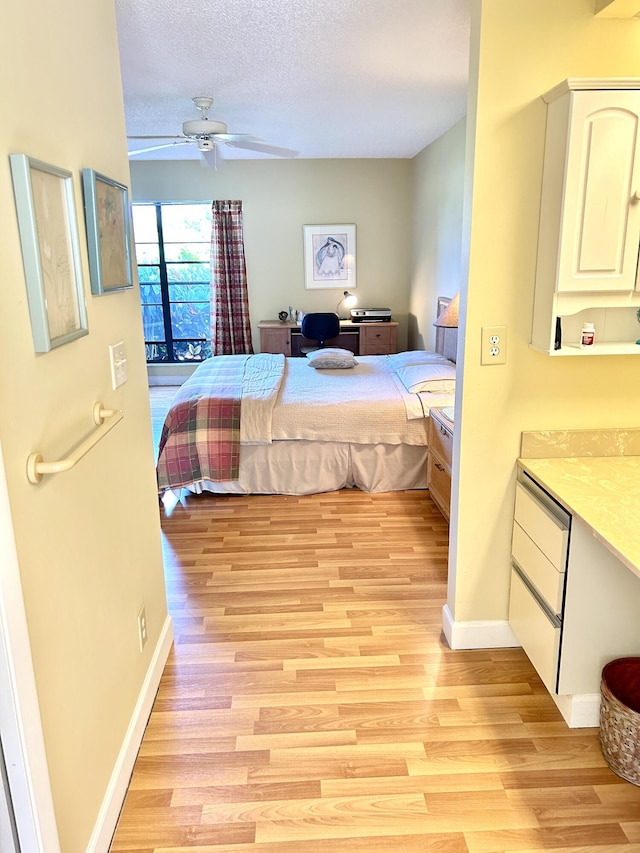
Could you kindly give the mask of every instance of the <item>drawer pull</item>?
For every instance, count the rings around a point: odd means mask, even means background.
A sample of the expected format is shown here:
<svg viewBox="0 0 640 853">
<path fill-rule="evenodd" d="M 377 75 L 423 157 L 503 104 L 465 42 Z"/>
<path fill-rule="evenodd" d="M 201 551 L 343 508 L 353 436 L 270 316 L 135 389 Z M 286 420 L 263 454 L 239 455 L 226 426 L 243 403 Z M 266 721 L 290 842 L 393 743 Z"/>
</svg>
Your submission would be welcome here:
<svg viewBox="0 0 640 853">
<path fill-rule="evenodd" d="M 440 431 L 442 435 L 448 435 L 448 433 L 446 429 L 440 424 L 438 424 L 439 431 Z"/>
<path fill-rule="evenodd" d="M 512 557 L 512 567 L 532 596 L 548 620 L 554 628 L 558 628 L 562 626 L 562 621 L 560 615 L 553 612 L 547 603 L 529 579 L 517 562 Z"/>
<path fill-rule="evenodd" d="M 437 469 L 442 472 L 446 471 L 445 470 L 444 466 L 440 463 L 439 462 L 435 462 L 434 464 Z"/>
</svg>

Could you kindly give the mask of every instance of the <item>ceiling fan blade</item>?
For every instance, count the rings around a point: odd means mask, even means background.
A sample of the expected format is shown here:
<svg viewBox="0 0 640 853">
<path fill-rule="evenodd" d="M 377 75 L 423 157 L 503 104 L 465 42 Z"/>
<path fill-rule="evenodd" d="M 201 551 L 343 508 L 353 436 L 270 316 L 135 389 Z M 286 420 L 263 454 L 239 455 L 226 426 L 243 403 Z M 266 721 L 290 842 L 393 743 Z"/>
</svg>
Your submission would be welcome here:
<svg viewBox="0 0 640 853">
<path fill-rule="evenodd" d="M 259 138 L 251 135 L 243 133 L 239 134 L 233 133 L 216 133 L 214 135 L 216 140 L 221 141 L 227 142 L 232 141 L 245 141 L 243 140 L 259 142 Z"/>
<path fill-rule="evenodd" d="M 295 150 L 269 145 L 257 140 L 244 138 L 244 139 L 225 140 L 225 144 L 231 147 L 255 151 L 276 156 L 293 158 L 297 156 L 299 152 Z"/>
<path fill-rule="evenodd" d="M 128 156 L 133 156 L 154 151 L 173 147 L 177 145 L 191 144 L 193 140 L 178 140 L 176 141 L 170 142 L 159 145 L 151 146 L 131 151 L 128 151 Z"/>
<path fill-rule="evenodd" d="M 151 140 L 155 139 L 176 140 L 183 140 L 186 138 L 184 135 L 167 134 L 163 135 L 151 135 L 131 136 L 127 136 L 127 139 L 132 140 Z"/>
</svg>

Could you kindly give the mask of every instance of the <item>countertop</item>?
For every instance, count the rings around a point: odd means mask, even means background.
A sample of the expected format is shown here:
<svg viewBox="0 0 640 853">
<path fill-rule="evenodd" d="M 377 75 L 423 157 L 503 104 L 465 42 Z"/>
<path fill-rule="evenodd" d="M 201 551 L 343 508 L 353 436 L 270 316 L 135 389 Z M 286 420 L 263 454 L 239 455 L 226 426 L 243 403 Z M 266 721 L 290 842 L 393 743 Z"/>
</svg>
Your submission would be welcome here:
<svg viewBox="0 0 640 853">
<path fill-rule="evenodd" d="M 576 517 L 592 530 L 595 537 L 599 540 L 626 566 L 640 577 L 640 455 L 623 456 L 592 456 L 549 458 L 520 458 L 517 463 Z"/>
</svg>

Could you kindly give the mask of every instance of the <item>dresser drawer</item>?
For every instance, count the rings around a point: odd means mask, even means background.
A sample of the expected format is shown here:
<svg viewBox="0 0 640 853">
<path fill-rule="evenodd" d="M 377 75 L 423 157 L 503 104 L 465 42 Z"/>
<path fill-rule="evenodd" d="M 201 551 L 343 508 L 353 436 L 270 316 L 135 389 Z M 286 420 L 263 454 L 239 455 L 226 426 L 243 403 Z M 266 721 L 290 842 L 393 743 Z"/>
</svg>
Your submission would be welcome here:
<svg viewBox="0 0 640 853">
<path fill-rule="evenodd" d="M 516 521 L 513 526 L 512 549 L 513 558 L 544 599 L 551 610 L 557 614 L 561 614 L 563 604 L 565 573 L 557 569 Z"/>
<path fill-rule="evenodd" d="M 545 504 L 527 488 L 518 481 L 516 488 L 515 510 L 514 515 L 515 520 L 558 571 L 564 572 L 566 564 L 569 529 L 569 516 L 559 508 L 553 509 Z"/>
<path fill-rule="evenodd" d="M 551 621 L 517 572 L 512 569 L 510 599 L 509 623 L 514 633 L 548 690 L 552 693 L 556 692 L 560 643 L 560 626 Z"/>
<path fill-rule="evenodd" d="M 451 469 L 452 461 L 452 452 L 453 438 L 452 433 L 445 428 L 436 418 L 430 417 L 429 444 L 429 449 L 432 449 Z"/>
<path fill-rule="evenodd" d="M 440 458 L 430 449 L 428 454 L 427 469 L 427 477 L 428 487 L 436 503 L 448 520 L 449 516 L 451 489 L 451 475 L 449 470 Z"/>
</svg>

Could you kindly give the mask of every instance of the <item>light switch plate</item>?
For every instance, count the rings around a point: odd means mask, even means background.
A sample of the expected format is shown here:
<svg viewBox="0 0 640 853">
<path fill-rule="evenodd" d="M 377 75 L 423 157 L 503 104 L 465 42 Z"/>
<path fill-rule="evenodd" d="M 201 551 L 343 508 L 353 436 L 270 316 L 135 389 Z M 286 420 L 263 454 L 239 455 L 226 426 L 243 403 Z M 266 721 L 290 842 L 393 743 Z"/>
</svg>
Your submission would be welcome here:
<svg viewBox="0 0 640 853">
<path fill-rule="evenodd" d="M 482 333 L 481 356 L 481 364 L 485 365 L 506 363 L 507 331 L 506 326 L 495 326 L 493 327 L 482 327 Z"/>
<path fill-rule="evenodd" d="M 109 352 L 112 386 L 113 391 L 127 381 L 127 361 L 125 353 L 124 343 L 121 341 L 117 343 L 109 346 Z"/>
</svg>

